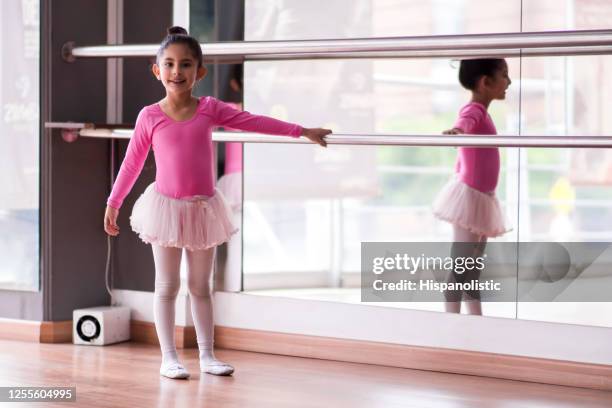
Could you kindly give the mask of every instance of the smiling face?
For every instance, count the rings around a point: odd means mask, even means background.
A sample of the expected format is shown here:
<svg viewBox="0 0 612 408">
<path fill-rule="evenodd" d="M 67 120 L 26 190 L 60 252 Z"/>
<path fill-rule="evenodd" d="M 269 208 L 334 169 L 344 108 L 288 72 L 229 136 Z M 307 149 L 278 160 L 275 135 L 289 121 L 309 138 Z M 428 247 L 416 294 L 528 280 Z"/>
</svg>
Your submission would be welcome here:
<svg viewBox="0 0 612 408">
<path fill-rule="evenodd" d="M 500 68 L 496 70 L 492 77 L 486 77 L 485 81 L 485 85 L 491 99 L 498 99 L 502 100 L 505 99 L 506 91 L 511 83 L 508 73 L 508 67 L 506 61 L 502 61 Z"/>
<path fill-rule="evenodd" d="M 158 61 L 153 67 L 153 72 L 157 79 L 161 81 L 168 94 L 180 94 L 188 92 L 190 93 L 197 80 L 202 79 L 206 73 L 206 68 L 202 66 L 198 68 L 198 62 L 191 52 L 188 46 L 184 44 L 170 44 L 163 52 Z"/>
</svg>

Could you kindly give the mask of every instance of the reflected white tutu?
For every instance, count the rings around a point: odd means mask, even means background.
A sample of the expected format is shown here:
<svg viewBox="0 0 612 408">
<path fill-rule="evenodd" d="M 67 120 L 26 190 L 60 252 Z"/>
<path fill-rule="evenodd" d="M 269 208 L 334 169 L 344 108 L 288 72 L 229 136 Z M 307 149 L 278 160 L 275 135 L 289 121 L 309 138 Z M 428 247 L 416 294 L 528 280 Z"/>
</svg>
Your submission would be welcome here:
<svg viewBox="0 0 612 408">
<path fill-rule="evenodd" d="M 213 197 L 200 196 L 178 199 L 168 197 L 156 192 L 155 183 L 152 183 L 138 199 L 134 205 L 130 219 L 132 229 L 146 243 L 155 244 L 160 246 L 184 248 L 191 250 L 198 250 L 210 248 L 226 242 L 237 230 L 230 220 L 231 215 L 230 210 L 222 194 L 217 189 Z"/>
<path fill-rule="evenodd" d="M 502 235 L 510 230 L 505 225 L 504 217 L 499 202 L 494 193 L 484 193 L 470 187 L 454 176 L 442 189 L 434 201 L 433 206 L 433 212 L 436 217 L 440 219 L 468 230 L 473 233 L 490 237 L 496 237 Z"/>
<path fill-rule="evenodd" d="M 232 173 L 226 174 L 220 177 L 217 183 L 217 187 L 223 194 L 227 202 L 233 211 L 239 211 L 242 206 L 242 172 L 234 172 Z"/>
</svg>

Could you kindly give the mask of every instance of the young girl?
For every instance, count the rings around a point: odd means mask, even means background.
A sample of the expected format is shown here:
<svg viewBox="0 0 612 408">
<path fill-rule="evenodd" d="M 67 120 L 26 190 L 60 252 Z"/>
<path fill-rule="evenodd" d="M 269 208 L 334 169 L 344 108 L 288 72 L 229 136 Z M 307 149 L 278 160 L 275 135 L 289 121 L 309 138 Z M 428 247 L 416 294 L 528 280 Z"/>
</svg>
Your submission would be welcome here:
<svg viewBox="0 0 612 408">
<path fill-rule="evenodd" d="M 239 111 L 212 97 L 197 98 L 191 95 L 194 84 L 206 75 L 200 44 L 181 27 L 172 27 L 161 44 L 152 71 L 166 89 L 166 97 L 159 102 L 145 107 L 140 112 L 123 162 L 109 198 L 104 219 L 104 229 L 111 236 L 118 236 L 117 216 L 123 202 L 141 171 L 150 147 L 153 148 L 157 168 L 156 181 L 148 187 L 135 203 L 130 220 L 132 228 L 144 242 L 151 244 L 155 265 L 154 320 L 162 354 L 160 374 L 170 378 L 188 378 L 189 374 L 177 357 L 174 335 L 175 303 L 180 284 L 179 266 L 183 249 L 187 252 L 188 286 L 199 351 L 200 371 L 216 375 L 229 375 L 234 371 L 233 367 L 216 359 L 213 352 L 213 312 L 210 283 L 216 246 L 227 241 L 236 230 L 229 219 L 229 210 L 221 194 L 214 187 L 211 127 L 225 126 L 248 131 L 297 137 L 301 136 L 326 147 L 325 136 L 332 131 L 325 129 L 306 129 L 298 125 Z"/>
<path fill-rule="evenodd" d="M 507 232 L 500 206 L 495 194 L 500 168 L 499 148 L 495 147 L 460 147 L 455 169 L 457 173 L 444 187 L 435 200 L 433 206 L 435 216 L 453 224 L 454 234 L 453 256 L 467 255 L 478 256 L 483 253 L 487 238 L 499 236 Z M 496 128 L 487 110 L 492 101 L 505 99 L 507 89 L 511 83 L 506 61 L 502 59 L 474 59 L 460 61 L 459 80 L 462 86 L 471 92 L 471 101 L 460 110 L 459 116 L 453 128 L 442 133 L 446 134 L 496 134 Z M 446 311 L 460 313 L 462 292 L 451 291 L 446 293 Z M 478 291 L 467 292 L 469 314 L 482 314 Z M 451 281 L 468 281 L 479 277 L 480 271 L 470 274 L 451 273 Z M 476 245 L 456 244 L 466 242 Z M 471 253 L 465 255 L 466 250 Z"/>
</svg>

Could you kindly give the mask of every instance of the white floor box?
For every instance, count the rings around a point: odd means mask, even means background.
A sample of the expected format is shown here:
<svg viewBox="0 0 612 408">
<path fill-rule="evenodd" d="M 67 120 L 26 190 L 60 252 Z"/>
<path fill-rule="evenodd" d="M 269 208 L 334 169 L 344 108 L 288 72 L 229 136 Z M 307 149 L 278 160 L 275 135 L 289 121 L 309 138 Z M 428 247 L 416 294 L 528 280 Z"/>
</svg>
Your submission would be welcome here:
<svg viewBox="0 0 612 408">
<path fill-rule="evenodd" d="M 73 340 L 74 344 L 90 345 L 105 345 L 130 340 L 130 310 L 128 307 L 114 306 L 105 306 L 74 310 L 73 313 Z"/>
</svg>

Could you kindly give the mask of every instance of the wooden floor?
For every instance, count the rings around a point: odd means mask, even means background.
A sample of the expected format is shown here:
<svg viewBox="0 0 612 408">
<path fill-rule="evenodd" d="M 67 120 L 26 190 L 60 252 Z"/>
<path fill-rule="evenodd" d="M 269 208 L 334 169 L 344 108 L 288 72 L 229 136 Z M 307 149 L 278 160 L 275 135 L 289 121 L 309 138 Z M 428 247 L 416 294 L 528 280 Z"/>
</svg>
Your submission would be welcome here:
<svg viewBox="0 0 612 408">
<path fill-rule="evenodd" d="M 361 407 L 466 408 L 569 408 L 612 407 L 612 393 L 600 391 L 413 370 L 224 350 L 218 350 L 217 355 L 236 366 L 236 373 L 231 377 L 217 377 L 198 373 L 196 349 L 179 350 L 183 360 L 193 377 L 187 381 L 172 380 L 159 377 L 159 353 L 157 347 L 133 343 L 127 343 L 104 347 L 76 346 L 69 344 L 42 344 L 0 340 L 0 386 L 77 386 L 77 403 L 0 403 L 0 406 L 71 407 L 213 407 Z"/>
</svg>

